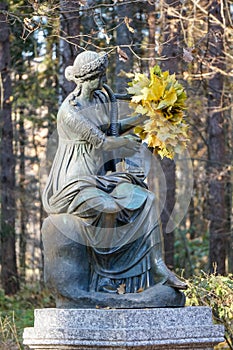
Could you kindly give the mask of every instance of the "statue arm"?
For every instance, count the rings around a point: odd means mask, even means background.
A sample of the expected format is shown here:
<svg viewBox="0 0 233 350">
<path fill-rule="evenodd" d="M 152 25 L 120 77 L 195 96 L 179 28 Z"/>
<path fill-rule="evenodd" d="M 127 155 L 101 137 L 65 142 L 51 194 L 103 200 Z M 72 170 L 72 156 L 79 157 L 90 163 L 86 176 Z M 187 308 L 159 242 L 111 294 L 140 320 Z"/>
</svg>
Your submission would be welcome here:
<svg viewBox="0 0 233 350">
<path fill-rule="evenodd" d="M 113 136 L 107 136 L 96 126 L 88 120 L 78 111 L 76 107 L 70 107 L 68 112 L 65 113 L 63 119 L 66 124 L 71 130 L 76 132 L 79 140 L 85 140 L 90 143 L 96 148 L 102 147 L 103 151 L 108 151 L 121 148 L 126 149 L 126 153 L 130 155 L 138 151 L 140 147 L 140 143 L 134 137 L 130 135 L 117 137 Z"/>
<path fill-rule="evenodd" d="M 148 118 L 148 116 L 140 114 L 136 114 L 138 115 L 134 116 L 123 119 L 119 122 L 120 126 L 120 134 L 122 134 L 128 131 L 134 127 L 140 124 L 143 124 Z"/>
<path fill-rule="evenodd" d="M 105 139 L 105 135 L 97 126 L 92 123 L 79 113 L 75 107 L 70 107 L 69 112 L 65 114 L 64 118 L 64 122 L 68 125 L 71 130 L 76 132 L 78 136 L 78 139 L 83 140 L 84 140 L 90 143 L 96 148 L 100 148 L 103 144 Z"/>
</svg>

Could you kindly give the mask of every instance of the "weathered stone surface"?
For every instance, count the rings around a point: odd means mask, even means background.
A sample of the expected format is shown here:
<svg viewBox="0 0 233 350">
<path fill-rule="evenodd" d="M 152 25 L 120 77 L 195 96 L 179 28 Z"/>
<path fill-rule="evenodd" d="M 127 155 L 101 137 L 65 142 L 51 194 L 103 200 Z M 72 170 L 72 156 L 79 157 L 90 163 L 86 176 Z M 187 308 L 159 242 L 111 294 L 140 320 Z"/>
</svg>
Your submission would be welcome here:
<svg viewBox="0 0 233 350">
<path fill-rule="evenodd" d="M 61 297 L 57 297 L 56 302 L 56 307 L 61 309 L 90 308 L 94 308 L 98 307 L 105 308 L 141 308 L 176 307 L 180 307 L 185 305 L 185 297 L 184 293 L 174 288 L 160 284 L 156 284 L 156 285 L 147 289 L 141 293 L 128 293 L 120 295 L 116 294 L 96 292 L 91 292 L 87 293 L 84 291 L 79 291 L 79 295 L 72 299 Z"/>
<path fill-rule="evenodd" d="M 224 340 L 224 327 L 220 325 L 213 325 L 211 309 L 207 307 L 187 307 L 183 308 L 135 309 L 47 309 L 35 310 L 35 321 L 34 328 L 26 328 L 24 331 L 24 344 L 29 346 L 30 349 L 45 350 L 45 349 L 62 350 L 70 349 L 73 350 L 96 349 L 101 350 L 108 349 L 121 350 L 125 349 L 136 350 L 143 349 L 147 350 L 162 349 L 167 349 L 171 350 L 180 349 L 213 349 L 213 346 Z"/>
</svg>

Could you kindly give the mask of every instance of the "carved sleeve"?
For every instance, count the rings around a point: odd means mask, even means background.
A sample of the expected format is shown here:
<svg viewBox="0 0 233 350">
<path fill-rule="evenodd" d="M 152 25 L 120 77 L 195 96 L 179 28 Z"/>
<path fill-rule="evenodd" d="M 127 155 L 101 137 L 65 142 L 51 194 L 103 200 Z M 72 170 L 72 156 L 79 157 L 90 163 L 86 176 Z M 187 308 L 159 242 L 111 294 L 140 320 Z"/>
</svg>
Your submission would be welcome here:
<svg viewBox="0 0 233 350">
<path fill-rule="evenodd" d="M 105 134 L 96 126 L 88 120 L 88 119 L 81 115 L 80 111 L 75 107 L 70 106 L 69 111 L 65 113 L 64 122 L 70 127 L 72 131 L 76 132 L 79 140 L 84 140 L 90 143 L 96 148 L 100 148 L 102 145 L 105 139 Z"/>
</svg>

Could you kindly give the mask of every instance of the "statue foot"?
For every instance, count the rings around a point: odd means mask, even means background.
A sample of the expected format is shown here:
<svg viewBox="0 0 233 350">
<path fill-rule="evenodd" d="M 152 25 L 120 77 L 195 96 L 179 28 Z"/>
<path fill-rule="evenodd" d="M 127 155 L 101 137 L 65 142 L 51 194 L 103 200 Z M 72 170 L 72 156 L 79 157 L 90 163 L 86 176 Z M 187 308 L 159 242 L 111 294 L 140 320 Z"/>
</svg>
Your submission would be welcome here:
<svg viewBox="0 0 233 350">
<path fill-rule="evenodd" d="M 188 286 L 187 285 L 186 283 L 181 281 L 177 276 L 176 278 L 176 275 L 171 274 L 171 275 L 167 277 L 167 279 L 163 284 L 163 285 L 168 286 L 181 290 L 186 290 Z"/>
<path fill-rule="evenodd" d="M 156 264 L 156 271 L 158 275 L 162 277 L 162 279 L 159 283 L 163 284 L 163 285 L 175 288 L 181 290 L 186 290 L 187 288 L 187 284 L 179 279 L 173 272 L 168 269 L 166 265 L 162 259 L 159 259 Z"/>
</svg>

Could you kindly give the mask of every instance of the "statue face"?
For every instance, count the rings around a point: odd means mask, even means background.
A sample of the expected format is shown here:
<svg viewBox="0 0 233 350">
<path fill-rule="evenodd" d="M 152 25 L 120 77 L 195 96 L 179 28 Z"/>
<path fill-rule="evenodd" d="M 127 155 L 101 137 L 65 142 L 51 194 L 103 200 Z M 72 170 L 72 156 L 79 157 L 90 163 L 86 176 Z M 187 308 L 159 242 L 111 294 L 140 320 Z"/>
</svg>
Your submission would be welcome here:
<svg viewBox="0 0 233 350">
<path fill-rule="evenodd" d="M 92 90 L 95 91 L 93 90 L 98 90 L 102 89 L 103 85 L 103 77 L 104 76 L 100 75 L 98 76 L 94 79 L 90 80 L 90 85 Z"/>
</svg>

